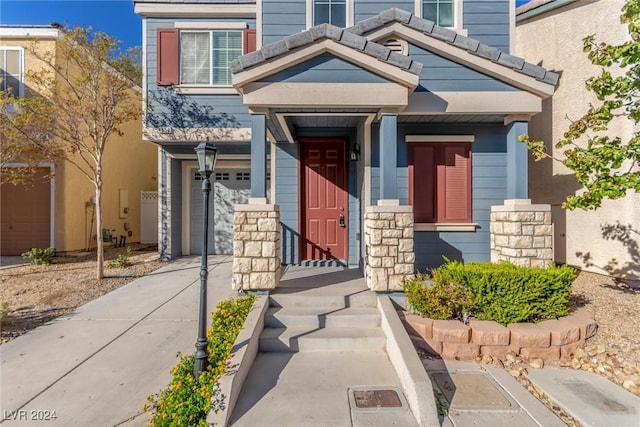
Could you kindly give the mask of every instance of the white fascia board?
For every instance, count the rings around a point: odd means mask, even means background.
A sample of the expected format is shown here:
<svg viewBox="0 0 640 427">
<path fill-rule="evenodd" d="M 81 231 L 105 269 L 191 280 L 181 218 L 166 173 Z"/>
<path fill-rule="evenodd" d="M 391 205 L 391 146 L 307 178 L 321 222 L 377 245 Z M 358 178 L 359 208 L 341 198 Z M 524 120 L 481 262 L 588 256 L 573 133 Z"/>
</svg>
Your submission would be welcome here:
<svg viewBox="0 0 640 427">
<path fill-rule="evenodd" d="M 59 38 L 62 36 L 62 32 L 56 28 L 41 28 L 19 27 L 0 27 L 0 37 L 23 37 L 46 38 Z"/>
<path fill-rule="evenodd" d="M 185 29 L 221 30 L 241 30 L 247 28 L 247 22 L 218 22 L 212 21 L 208 22 L 198 21 L 178 21 L 174 23 L 174 28 Z"/>
<path fill-rule="evenodd" d="M 192 18 L 227 17 L 256 17 L 256 4 L 169 4 L 147 3 L 136 3 L 134 9 L 135 13 L 142 16 L 153 17 Z"/>
<path fill-rule="evenodd" d="M 539 96 L 525 91 L 462 91 L 458 92 L 415 92 L 410 95 L 408 105 L 401 114 L 409 115 L 432 114 L 535 114 L 542 111 L 542 101 Z"/>
</svg>

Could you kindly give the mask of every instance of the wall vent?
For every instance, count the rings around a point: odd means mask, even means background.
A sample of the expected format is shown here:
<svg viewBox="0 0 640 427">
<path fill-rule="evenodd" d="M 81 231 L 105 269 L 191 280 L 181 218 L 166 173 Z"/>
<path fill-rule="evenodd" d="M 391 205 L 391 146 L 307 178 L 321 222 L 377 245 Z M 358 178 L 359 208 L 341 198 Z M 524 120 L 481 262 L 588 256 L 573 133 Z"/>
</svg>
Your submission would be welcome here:
<svg viewBox="0 0 640 427">
<path fill-rule="evenodd" d="M 405 55 L 408 53 L 408 44 L 406 40 L 403 40 L 394 38 L 390 38 L 382 41 L 383 45 L 388 48 L 392 51 Z"/>
</svg>

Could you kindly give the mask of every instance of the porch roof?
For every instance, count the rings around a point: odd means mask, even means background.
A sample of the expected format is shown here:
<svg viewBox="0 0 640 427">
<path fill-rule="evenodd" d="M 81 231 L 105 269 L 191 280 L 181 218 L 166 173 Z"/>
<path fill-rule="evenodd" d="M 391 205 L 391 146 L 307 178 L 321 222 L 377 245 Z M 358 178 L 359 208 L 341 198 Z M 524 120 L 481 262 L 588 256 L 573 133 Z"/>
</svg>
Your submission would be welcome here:
<svg viewBox="0 0 640 427">
<path fill-rule="evenodd" d="M 422 70 L 422 64 L 415 61 L 410 57 L 393 51 L 382 45 L 371 41 L 364 37 L 332 25 L 324 23 L 313 27 L 308 30 L 285 37 L 283 40 L 264 46 L 260 49 L 240 57 L 230 63 L 230 69 L 233 75 L 233 86 L 238 88 L 278 71 L 284 66 L 291 66 L 328 51 L 349 61 L 360 61 L 349 55 L 361 53 L 376 60 L 381 64 L 389 65 L 395 68 L 393 73 L 383 69 L 374 62 L 370 63 L 372 71 L 377 72 L 394 81 L 400 82 L 405 81 L 408 86 L 417 86 L 417 78 Z M 293 51 L 299 51 L 307 48 L 305 54 L 294 57 L 282 64 L 274 64 L 274 60 L 281 57 L 290 55 Z M 308 48 L 312 46 L 321 46 L 316 50 Z M 346 51 L 338 46 L 348 47 Z M 417 76 L 414 79 L 406 74 Z M 269 63 L 269 67 L 260 67 Z M 258 71 L 249 73 L 251 69 Z"/>
</svg>

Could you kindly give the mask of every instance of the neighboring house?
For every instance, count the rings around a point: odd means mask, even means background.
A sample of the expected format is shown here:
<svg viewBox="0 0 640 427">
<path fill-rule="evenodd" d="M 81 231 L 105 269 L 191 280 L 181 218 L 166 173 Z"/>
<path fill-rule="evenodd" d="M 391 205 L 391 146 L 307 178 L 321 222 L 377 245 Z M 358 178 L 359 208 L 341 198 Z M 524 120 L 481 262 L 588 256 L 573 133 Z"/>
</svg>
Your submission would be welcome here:
<svg viewBox="0 0 640 427">
<path fill-rule="evenodd" d="M 619 17 L 625 0 L 612 0 L 592 2 L 580 1 L 536 0 L 516 10 L 516 53 L 526 59 L 561 74 L 562 78 L 554 98 L 543 102 L 543 112 L 531 120 L 529 130 L 532 138 L 545 141 L 553 154 L 560 154 L 553 144 L 562 138 L 571 121 L 577 119 L 587 111 L 589 104 L 598 102 L 594 94 L 585 89 L 585 80 L 600 73 L 600 67 L 593 66 L 582 49 L 584 37 L 595 33 L 597 42 L 620 43 L 629 38 L 626 24 L 621 24 Z M 640 285 L 640 255 L 637 243 L 640 237 L 640 194 L 632 193 L 616 201 L 607 200 L 595 211 L 565 211 L 561 206 L 567 195 L 579 192 L 580 188 L 571 171 L 556 162 L 546 160 L 538 162 L 530 162 L 530 196 L 535 203 L 551 203 L 555 225 L 555 262 L 567 263 L 588 271 L 603 273 Z M 617 119 L 608 127 L 612 136 L 619 136 L 624 141 L 628 141 L 636 130 L 631 120 Z"/>
<path fill-rule="evenodd" d="M 542 110 L 542 102 L 553 94 L 558 76 L 508 53 L 512 48 L 515 3 L 511 0 L 481 1 L 419 1 L 309 0 L 203 1 L 134 0 L 136 12 L 143 16 L 144 88 L 153 115 L 172 106 L 155 100 L 164 91 L 200 106 L 213 106 L 224 123 L 214 128 L 194 121 L 183 127 L 167 113 L 165 127 L 160 119 L 146 125 L 145 137 L 160 145 L 161 253 L 168 258 L 199 251 L 201 196 L 193 147 L 207 136 L 216 142 L 220 152 L 214 182 L 213 252 L 232 253 L 233 203 L 265 199 L 280 207 L 282 263 L 330 259 L 361 267 L 365 253 L 364 210 L 373 205 L 412 205 L 416 224 L 411 233 L 415 255 L 415 269 L 421 271 L 441 264 L 444 257 L 469 261 L 490 260 L 490 210 L 508 199 L 528 199 L 527 148 L 516 139 L 528 130 L 528 119 Z"/>
<path fill-rule="evenodd" d="M 59 252 L 81 251 L 96 246 L 95 236 L 94 185 L 74 166 L 65 160 L 54 164 L 43 164 L 38 173 L 42 176 L 32 185 L 1 184 L 1 255 L 18 255 L 33 247 L 42 248 L 53 247 Z M 120 243 L 120 236 L 126 236 L 126 243 L 139 242 L 141 235 L 141 191 L 157 191 L 157 147 L 141 140 L 141 119 L 123 125 L 123 136 L 114 135 L 108 144 L 103 161 L 103 225 Z M 2 90 L 12 87 L 14 93 L 24 96 L 39 92 L 39 88 L 31 86 L 26 76 L 29 71 L 37 71 L 47 66 L 29 53 L 29 47 L 37 40 L 37 49 L 55 54 L 57 38 L 61 37 L 61 30 L 53 26 L 2 26 L 0 28 L 0 76 L 2 80 Z M 155 212 L 147 221 L 152 222 L 158 221 Z M 57 53 L 56 60 L 63 60 Z"/>
</svg>

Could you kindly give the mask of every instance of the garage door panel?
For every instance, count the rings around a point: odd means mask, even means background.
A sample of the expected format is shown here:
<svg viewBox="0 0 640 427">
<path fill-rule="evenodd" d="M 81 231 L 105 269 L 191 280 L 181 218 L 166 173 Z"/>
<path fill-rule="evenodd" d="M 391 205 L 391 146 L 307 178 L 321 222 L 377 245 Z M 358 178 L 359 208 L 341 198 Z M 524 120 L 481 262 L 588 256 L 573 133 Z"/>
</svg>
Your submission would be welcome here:
<svg viewBox="0 0 640 427">
<path fill-rule="evenodd" d="M 246 204 L 250 195 L 250 169 L 222 169 L 224 172 L 216 172 L 212 178 L 212 193 L 210 197 L 209 214 L 209 254 L 233 254 L 233 216 L 235 204 Z M 201 180 L 192 174 L 190 254 L 201 254 L 202 248 L 202 208 L 203 198 L 201 188 Z"/>
<path fill-rule="evenodd" d="M 2 184 L 0 191 L 1 217 L 1 235 L 0 254 L 5 255 L 19 255 L 33 247 L 40 248 L 50 247 L 50 219 L 51 209 L 49 172 L 49 168 L 40 168 L 37 172 L 39 176 L 35 181 L 34 185 L 22 185 Z"/>
</svg>

